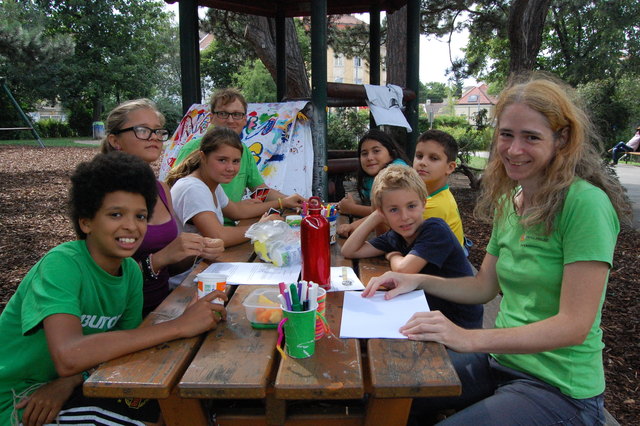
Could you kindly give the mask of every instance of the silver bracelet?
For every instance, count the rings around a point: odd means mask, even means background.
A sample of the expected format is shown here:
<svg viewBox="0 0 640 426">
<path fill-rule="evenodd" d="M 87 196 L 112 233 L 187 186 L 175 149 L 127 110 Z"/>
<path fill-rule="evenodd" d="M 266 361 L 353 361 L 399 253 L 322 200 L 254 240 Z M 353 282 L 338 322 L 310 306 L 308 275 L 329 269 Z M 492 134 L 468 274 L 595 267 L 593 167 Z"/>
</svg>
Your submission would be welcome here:
<svg viewBox="0 0 640 426">
<path fill-rule="evenodd" d="M 146 258 L 144 262 L 145 267 L 145 271 L 149 277 L 149 278 L 153 279 L 157 279 L 159 274 L 154 271 L 152 265 L 152 254 L 149 254 Z"/>
</svg>

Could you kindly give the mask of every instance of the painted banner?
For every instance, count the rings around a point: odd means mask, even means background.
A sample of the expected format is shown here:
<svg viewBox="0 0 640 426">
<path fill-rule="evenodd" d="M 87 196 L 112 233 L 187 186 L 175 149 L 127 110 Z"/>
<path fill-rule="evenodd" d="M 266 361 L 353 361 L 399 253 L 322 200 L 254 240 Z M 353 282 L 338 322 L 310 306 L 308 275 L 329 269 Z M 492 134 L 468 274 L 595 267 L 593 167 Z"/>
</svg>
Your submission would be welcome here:
<svg viewBox="0 0 640 426">
<path fill-rule="evenodd" d="M 308 104 L 307 100 L 294 102 L 270 103 L 248 103 L 247 123 L 242 132 L 241 138 L 246 147 L 251 151 L 266 185 L 288 195 L 296 192 L 306 198 L 311 195 L 313 164 L 313 151 L 310 120 L 300 111 Z M 210 105 L 194 104 L 185 115 L 171 139 L 166 143 L 160 166 L 159 179 L 164 180 L 175 161 L 178 152 L 183 145 L 194 138 L 203 135 L 211 122 Z"/>
</svg>

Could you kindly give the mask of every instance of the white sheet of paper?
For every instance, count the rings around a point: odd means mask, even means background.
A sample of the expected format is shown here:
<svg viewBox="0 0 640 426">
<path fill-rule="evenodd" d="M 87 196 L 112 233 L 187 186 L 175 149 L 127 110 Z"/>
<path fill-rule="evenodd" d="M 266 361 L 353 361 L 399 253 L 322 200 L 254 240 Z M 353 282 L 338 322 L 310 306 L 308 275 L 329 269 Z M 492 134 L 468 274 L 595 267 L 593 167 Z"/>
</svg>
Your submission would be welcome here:
<svg viewBox="0 0 640 426">
<path fill-rule="evenodd" d="M 301 271 L 301 265 L 293 265 L 285 267 L 278 267 L 270 263 L 264 263 L 260 262 L 250 263 L 236 262 L 226 263 L 212 263 L 204 272 L 209 273 L 218 273 L 227 275 L 227 283 L 235 285 L 276 285 L 280 282 L 290 283 L 297 282 Z"/>
<path fill-rule="evenodd" d="M 360 290 L 364 290 L 365 286 L 363 284 L 356 275 L 354 270 L 350 267 L 345 267 L 347 274 L 346 278 L 350 285 L 343 285 L 343 267 L 331 267 L 330 271 L 331 289 L 328 291 L 343 291 Z"/>
<path fill-rule="evenodd" d="M 340 338 L 391 338 L 404 339 L 408 338 L 399 332 L 399 328 L 407 322 L 414 313 L 429 311 L 429 307 L 423 291 L 417 290 L 394 297 L 388 301 L 384 299 L 385 292 L 378 291 L 372 298 L 361 298 L 361 292 L 345 292 L 340 333 Z"/>
</svg>

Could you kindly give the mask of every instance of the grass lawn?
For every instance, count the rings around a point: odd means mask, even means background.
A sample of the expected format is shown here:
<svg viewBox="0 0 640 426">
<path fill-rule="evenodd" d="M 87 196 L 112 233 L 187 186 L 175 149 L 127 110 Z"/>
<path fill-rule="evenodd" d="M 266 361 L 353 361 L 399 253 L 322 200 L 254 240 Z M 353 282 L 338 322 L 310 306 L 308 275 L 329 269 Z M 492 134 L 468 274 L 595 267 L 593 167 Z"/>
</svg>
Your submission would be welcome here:
<svg viewBox="0 0 640 426">
<path fill-rule="evenodd" d="M 483 157 L 472 156 L 470 159 L 470 163 L 468 165 L 475 168 L 480 169 L 484 169 L 486 166 L 489 158 Z"/>
<path fill-rule="evenodd" d="M 67 138 L 40 138 L 46 147 L 80 147 L 95 148 L 99 146 L 99 140 L 95 140 L 88 137 L 71 137 Z M 31 146 L 39 147 L 39 145 L 36 139 L 22 139 L 18 140 L 0 140 L 0 145 L 8 145 Z M 76 141 L 82 141 L 91 142 L 95 141 L 95 144 L 83 143 L 76 143 Z"/>
</svg>

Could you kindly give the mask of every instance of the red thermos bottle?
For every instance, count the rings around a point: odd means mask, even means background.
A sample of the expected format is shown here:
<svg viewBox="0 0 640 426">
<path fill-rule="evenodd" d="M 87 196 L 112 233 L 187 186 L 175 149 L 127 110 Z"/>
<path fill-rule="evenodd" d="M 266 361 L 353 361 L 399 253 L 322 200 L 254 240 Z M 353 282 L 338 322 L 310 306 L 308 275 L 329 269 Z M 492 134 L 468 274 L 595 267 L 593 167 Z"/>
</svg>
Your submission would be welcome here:
<svg viewBox="0 0 640 426">
<path fill-rule="evenodd" d="M 321 213 L 322 204 L 319 197 L 314 196 L 309 198 L 308 211 L 301 223 L 302 278 L 302 280 L 316 282 L 321 287 L 326 290 L 330 289 L 330 264 L 331 260 L 330 253 L 330 227 L 327 219 Z"/>
</svg>

